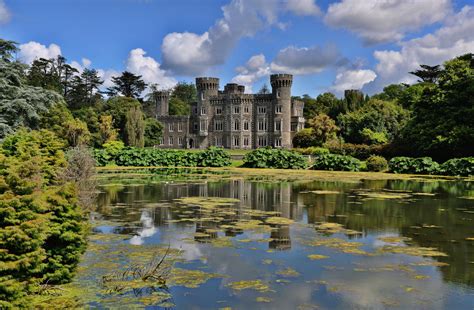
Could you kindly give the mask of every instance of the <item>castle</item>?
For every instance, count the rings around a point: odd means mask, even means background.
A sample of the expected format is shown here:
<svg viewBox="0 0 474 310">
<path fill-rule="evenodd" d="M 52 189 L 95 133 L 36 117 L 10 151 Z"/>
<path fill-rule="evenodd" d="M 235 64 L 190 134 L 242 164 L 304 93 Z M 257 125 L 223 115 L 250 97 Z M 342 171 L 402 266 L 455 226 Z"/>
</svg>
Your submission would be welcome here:
<svg viewBox="0 0 474 310">
<path fill-rule="evenodd" d="M 191 116 L 181 116 L 169 115 L 169 93 L 165 91 L 159 92 L 156 97 L 156 117 L 164 126 L 160 148 L 177 148 L 202 149 L 211 146 L 217 146 L 232 149 L 252 149 L 267 146 L 286 148 L 291 148 L 294 134 L 304 128 L 305 120 L 303 116 L 304 103 L 300 101 L 291 99 L 291 89 L 293 76 L 289 74 L 275 74 L 270 76 L 272 94 L 244 94 L 245 86 L 232 83 L 226 84 L 223 91 L 219 91 L 219 79 L 210 77 L 196 77 L 197 101 L 191 105 Z"/>
</svg>

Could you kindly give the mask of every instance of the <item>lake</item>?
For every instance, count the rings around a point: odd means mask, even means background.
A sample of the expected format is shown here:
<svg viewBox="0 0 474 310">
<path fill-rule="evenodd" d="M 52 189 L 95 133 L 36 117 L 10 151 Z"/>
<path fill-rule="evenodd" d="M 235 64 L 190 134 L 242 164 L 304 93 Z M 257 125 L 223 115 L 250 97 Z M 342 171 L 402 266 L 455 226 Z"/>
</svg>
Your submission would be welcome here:
<svg viewBox="0 0 474 310">
<path fill-rule="evenodd" d="M 472 309 L 474 302 L 474 189 L 473 181 L 431 179 L 373 179 L 343 178 L 291 180 L 240 176 L 229 173 L 203 170 L 156 169 L 143 171 L 101 174 L 97 209 L 91 214 L 92 232 L 89 245 L 72 286 L 78 288 L 90 307 L 205 309 L 384 309 Z M 156 278 L 145 279 L 135 275 L 159 266 Z"/>
</svg>

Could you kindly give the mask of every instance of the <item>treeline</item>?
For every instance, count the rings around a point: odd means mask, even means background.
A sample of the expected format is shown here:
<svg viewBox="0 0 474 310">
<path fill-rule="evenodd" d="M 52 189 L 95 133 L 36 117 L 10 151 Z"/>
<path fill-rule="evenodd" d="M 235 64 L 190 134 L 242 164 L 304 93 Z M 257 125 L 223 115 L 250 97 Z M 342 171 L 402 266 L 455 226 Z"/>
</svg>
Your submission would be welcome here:
<svg viewBox="0 0 474 310">
<path fill-rule="evenodd" d="M 29 66 L 13 59 L 18 48 L 15 42 L 0 39 L 0 140 L 22 127 L 33 129 L 47 129 L 64 139 L 68 146 L 87 144 L 93 147 L 101 147 L 104 143 L 112 141 L 122 141 L 125 145 L 139 147 L 156 145 L 161 136 L 162 126 L 155 118 L 156 96 L 159 85 L 147 85 L 140 76 L 125 71 L 119 76 L 112 78 L 113 85 L 105 90 L 98 71 L 91 68 L 84 68 L 81 72 L 66 62 L 66 58 L 59 56 L 53 59 L 37 59 Z M 196 99 L 195 85 L 182 82 L 170 90 L 170 115 L 187 115 L 190 110 L 190 103 Z M 141 95 L 148 90 L 144 97 Z"/>
<path fill-rule="evenodd" d="M 412 85 L 402 84 L 393 84 L 385 87 L 381 93 L 371 96 L 366 95 L 356 90 L 345 91 L 344 98 L 339 99 L 331 93 L 324 93 L 315 98 L 305 95 L 299 98 L 305 102 L 304 116 L 307 120 L 307 128 L 296 135 L 293 142 L 296 147 L 308 147 L 323 146 L 335 153 L 366 158 L 372 154 L 383 155 L 387 157 L 402 156 L 420 157 L 429 156 L 441 161 L 456 157 L 474 156 L 474 61 L 473 54 L 467 54 L 447 61 L 442 65 L 433 66 L 421 65 L 420 69 L 410 73 L 418 77 L 418 82 Z"/>
</svg>

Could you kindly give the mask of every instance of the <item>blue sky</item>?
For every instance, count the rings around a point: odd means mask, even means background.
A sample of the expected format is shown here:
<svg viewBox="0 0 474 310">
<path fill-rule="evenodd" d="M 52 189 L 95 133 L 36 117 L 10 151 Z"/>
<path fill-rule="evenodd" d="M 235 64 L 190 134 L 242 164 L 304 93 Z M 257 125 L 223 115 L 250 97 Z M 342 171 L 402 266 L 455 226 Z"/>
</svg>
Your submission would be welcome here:
<svg viewBox="0 0 474 310">
<path fill-rule="evenodd" d="M 437 64 L 461 54 L 474 51 L 474 5 L 471 1 L 437 0 L 344 0 L 334 1 L 312 0 L 110 0 L 0 0 L 0 37 L 18 42 L 21 49 L 17 56 L 21 61 L 29 62 L 38 57 L 50 57 L 61 54 L 80 70 L 87 66 L 98 69 L 106 81 L 110 84 L 110 77 L 125 69 L 142 75 L 147 82 L 156 83 L 166 88 L 181 80 L 193 81 L 195 76 L 218 76 L 221 80 L 221 86 L 232 81 L 246 85 L 249 90 L 257 91 L 264 83 L 268 83 L 268 74 L 286 72 L 295 74 L 294 93 L 314 96 L 325 91 L 332 91 L 339 95 L 347 88 L 360 88 L 369 93 L 380 91 L 386 84 L 415 81 L 407 73 L 420 63 Z"/>
</svg>

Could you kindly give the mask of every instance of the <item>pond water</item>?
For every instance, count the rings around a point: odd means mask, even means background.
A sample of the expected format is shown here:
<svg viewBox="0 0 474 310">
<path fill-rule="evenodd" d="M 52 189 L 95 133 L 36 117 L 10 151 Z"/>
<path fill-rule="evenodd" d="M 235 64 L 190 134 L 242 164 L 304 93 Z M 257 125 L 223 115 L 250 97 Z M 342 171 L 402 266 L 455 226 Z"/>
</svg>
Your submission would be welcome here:
<svg viewBox="0 0 474 310">
<path fill-rule="evenodd" d="M 108 175 L 100 186 L 99 207 L 93 214 L 93 233 L 74 285 L 79 285 L 90 306 L 99 308 L 120 307 L 195 309 L 366 309 L 398 308 L 403 309 L 472 309 L 474 302 L 474 187 L 472 182 L 448 180 L 339 180 L 288 182 L 254 181 L 224 174 L 210 178 L 205 174 L 191 174 L 187 176 L 157 170 L 149 174 L 123 177 Z M 141 280 L 123 272 L 133 267 L 147 269 L 163 257 L 166 262 L 161 265 L 166 284 L 155 279 Z"/>
</svg>

